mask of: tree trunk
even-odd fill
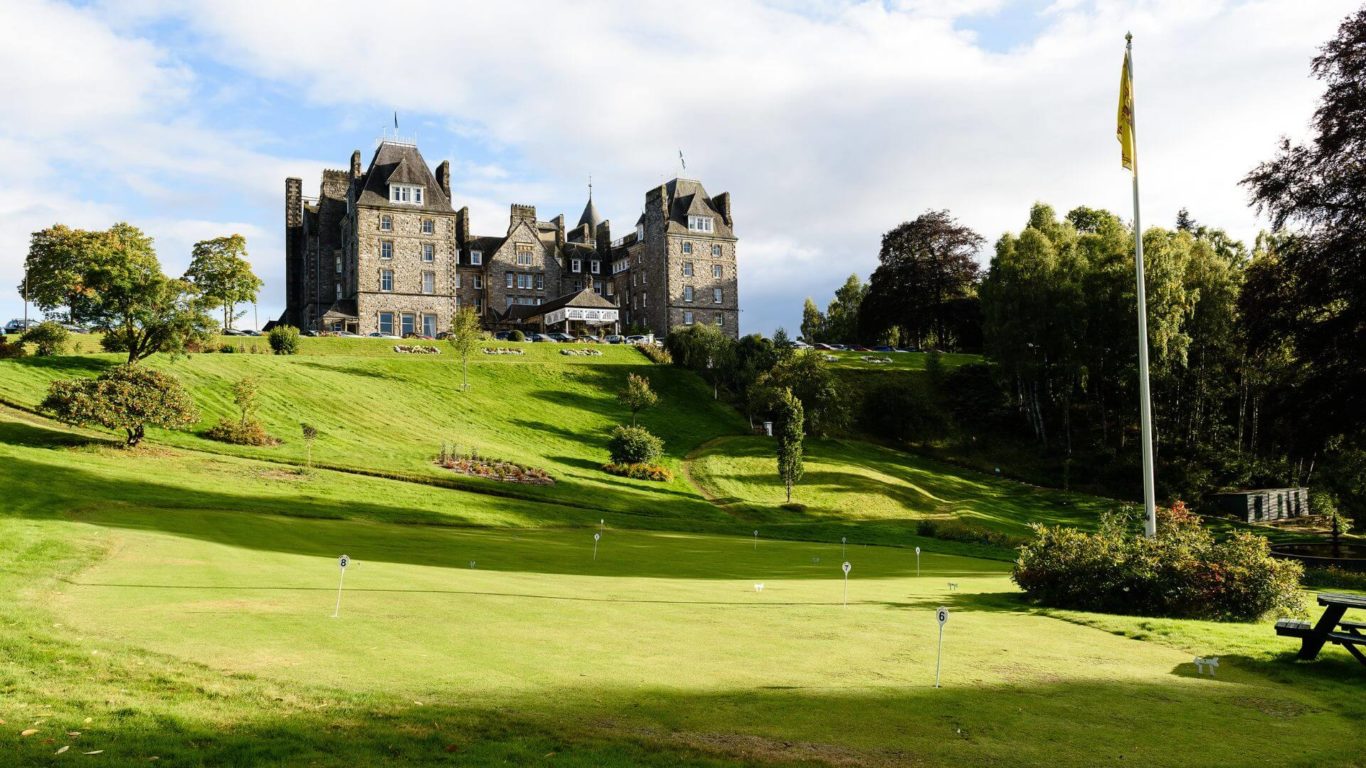
[[[792,489],[792,484],[790,480],[785,482],[786,495],[786,499],[787,503],[791,503]]]
[[[462,390],[468,390],[468,356],[462,356]]]
[[[126,428],[127,438],[126,447],[136,447],[144,437],[144,426],[139,424],[134,427]]]

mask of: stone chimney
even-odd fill
[[[712,205],[720,212],[725,223],[729,226],[733,226],[731,211],[731,199],[728,191],[712,197]]]
[[[288,177],[285,184],[285,214],[287,230],[302,226],[302,182],[300,178]]]
[[[526,221],[534,227],[536,220],[536,214],[535,207],[530,205],[512,204],[510,208],[510,212],[509,233],[519,222]]]
[[[354,150],[351,156],[350,169],[351,177],[355,179],[359,178],[362,174],[361,155],[360,150]]]
[[[449,199],[451,195],[450,180],[450,160],[443,160],[438,166],[436,170],[436,179],[439,186]]]
[[[470,218],[469,209],[467,206],[462,208],[457,212],[456,219],[456,234],[458,247],[463,248],[467,246],[471,238],[470,227]]]
[[[599,252],[605,255],[609,253],[611,248],[611,239],[610,220],[604,220],[598,226],[595,234],[596,246]]]

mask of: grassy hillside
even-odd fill
[[[652,365],[636,350],[619,346],[601,347],[602,357],[565,357],[562,345],[516,343],[524,356],[474,355],[469,362],[470,390],[461,392],[459,362],[447,349],[435,356],[395,354],[392,342],[375,339],[306,339],[300,356],[200,354],[175,360],[159,355],[145,363],[173,373],[187,386],[202,413],[202,420],[187,432],[151,431],[150,438],[161,444],[302,464],[307,450],[298,425],[306,421],[322,431],[312,453],[315,464],[390,475],[619,512],[635,512],[667,505],[679,512],[705,516],[710,508],[681,476],[669,483],[623,480],[601,472],[608,430],[630,417],[615,399],[629,372],[648,376],[660,396],[660,406],[642,414],[639,421],[665,440],[667,465],[677,472],[687,452],[716,435],[746,431],[746,425],[733,410],[713,401],[710,390],[696,377]],[[120,360],[110,354],[28,359],[0,363],[0,398],[27,407],[36,406],[52,379],[95,374]],[[207,440],[199,435],[223,417],[234,417],[230,387],[246,374],[257,378],[261,386],[261,420],[284,444],[266,448],[240,447]],[[432,463],[443,442],[484,455],[547,469],[558,482],[550,487],[515,485],[457,475]]]

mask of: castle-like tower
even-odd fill
[[[563,214],[542,222],[531,205],[512,204],[505,235],[473,235],[468,207],[453,208],[449,161],[431,171],[414,143],[383,139],[364,171],[359,150],[353,153],[349,170],[324,170],[318,198],[303,198],[300,178],[286,179],[286,310],[279,321],[307,329],[369,334],[434,336],[446,330],[457,307],[474,307],[488,328],[548,328],[541,306],[614,308],[614,328],[647,330],[661,336],[677,326],[709,322],[733,337],[738,336],[738,289],[736,245],[728,193],[709,197],[698,181],[677,178],[646,193],[644,210],[633,233],[613,242],[609,221],[601,219],[591,195],[576,226],[567,230]]]

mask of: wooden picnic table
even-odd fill
[[[1318,605],[1324,606],[1324,611],[1316,624],[1293,620],[1279,620],[1276,625],[1277,635],[1301,638],[1302,645],[1298,658],[1302,660],[1314,660],[1325,644],[1330,642],[1342,646],[1360,662],[1366,666],[1366,654],[1361,649],[1366,646],[1366,623],[1343,620],[1347,609],[1366,609],[1366,597],[1353,595],[1322,593],[1317,596]]]

